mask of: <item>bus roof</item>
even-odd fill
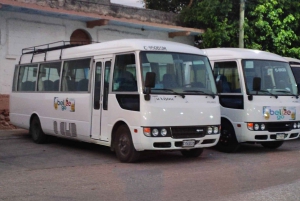
[[[66,49],[62,48],[49,51],[45,50],[35,53],[25,53],[21,56],[20,61],[21,64],[28,63],[43,62],[44,60],[49,61],[60,60],[60,54],[62,59],[67,59],[93,56],[127,52],[130,51],[137,51],[141,50],[146,51],[162,51],[184,53],[189,53],[194,54],[205,55],[203,51],[193,46],[181,43],[168,41],[149,39],[123,39],[117,40],[104,42],[85,45],[68,48]],[[44,58],[46,54],[46,59]]]
[[[208,49],[204,49],[202,50],[206,53],[210,60],[223,59],[254,59],[269,60],[282,61],[287,62],[284,58],[279,55],[273,53],[257,50],[252,49],[236,48],[212,48]]]

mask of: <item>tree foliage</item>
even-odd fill
[[[155,10],[159,10],[169,12],[179,13],[182,9],[183,8],[188,6],[191,0],[144,0],[145,7],[151,9]]]
[[[296,7],[300,8],[300,4],[296,1],[292,1],[268,0],[270,1],[259,0],[256,4],[250,7],[249,12],[247,12],[247,16],[245,26],[245,46],[249,48],[265,50],[286,56],[296,57],[300,56],[299,36],[296,34],[299,29],[299,11],[291,12],[291,8],[292,9]]]
[[[191,8],[184,8],[181,13],[180,18],[184,22],[186,26],[197,28],[201,28],[206,30],[204,34],[199,38],[203,42],[199,44],[201,48],[204,48],[218,46],[216,47],[224,46],[233,47],[238,44],[238,21],[238,17],[239,13],[235,11],[239,9],[239,5],[237,1],[231,0],[199,0],[195,1]]]
[[[290,0],[247,0],[245,4],[245,21],[244,25],[245,41],[245,48],[258,49],[273,52],[285,56],[300,58],[300,1]],[[217,47],[238,47],[239,22],[240,0],[194,0],[191,7],[186,6],[191,2],[188,0],[145,0],[147,3],[147,8],[161,10],[171,12],[180,13],[180,18],[184,25],[190,27],[205,29],[205,33],[198,37],[196,41],[201,41],[198,46],[202,48]]]

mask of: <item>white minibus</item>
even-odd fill
[[[213,48],[204,50],[210,59],[219,92],[219,99],[221,106],[221,133],[217,148],[222,151],[227,152],[233,152],[237,150],[242,143],[259,143],[264,147],[274,149],[280,147],[285,140],[290,140],[298,138],[300,130],[300,107],[297,86],[292,72],[288,62],[282,57],[275,54],[257,50],[234,48]]]
[[[188,157],[198,157],[202,152],[204,147],[210,147],[216,145],[220,135],[220,106],[212,70],[208,59],[201,50],[188,45],[165,41],[145,39],[125,39],[79,46],[63,42],[43,45],[23,49],[19,62],[15,68],[12,91],[10,98],[10,117],[13,124],[19,127],[28,129],[35,143],[44,143],[50,135],[83,141],[111,147],[121,162],[135,162],[142,151],[152,150],[166,151],[170,150],[181,151],[182,155]]]

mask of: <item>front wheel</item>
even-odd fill
[[[38,144],[42,144],[46,142],[47,142],[47,135],[45,135],[42,129],[39,118],[37,117],[33,117],[32,121],[31,119],[30,127],[29,131],[33,141]]]
[[[283,141],[272,141],[270,142],[262,142],[261,145],[266,148],[272,149],[276,149],[280,147],[285,142]]]
[[[182,149],[181,153],[183,156],[193,158],[191,157],[195,158],[200,156],[203,152],[203,148],[196,148],[198,149],[183,150]]]
[[[233,126],[227,121],[222,120],[221,123],[221,129],[220,138],[216,146],[216,148],[220,151],[224,152],[229,153],[237,151],[240,146],[236,138],[235,132]]]
[[[127,126],[123,125],[122,125],[117,129],[116,133],[116,137],[114,143],[114,148],[118,159],[122,162],[128,162],[128,163],[137,161],[139,159],[140,153],[135,150],[132,140],[130,131]]]

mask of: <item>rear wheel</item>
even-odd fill
[[[114,148],[118,159],[122,162],[128,162],[128,163],[137,161],[139,159],[140,153],[135,150],[132,140],[130,131],[127,126],[123,125],[122,125],[117,129],[116,133],[116,137],[114,143]]]
[[[270,142],[262,142],[261,145],[266,148],[272,149],[276,149],[280,147],[285,142],[283,141],[272,141]]]
[[[198,149],[183,150],[181,152],[182,155],[186,157],[192,157],[190,158],[194,157],[195,158],[200,156],[203,152],[203,148],[196,148]]]
[[[222,120],[221,123],[221,131],[220,138],[216,146],[219,151],[225,152],[229,153],[237,151],[240,146],[240,145],[237,140],[236,137],[234,129],[231,124],[231,123],[225,120]]]
[[[38,144],[42,144],[46,142],[47,140],[47,135],[45,135],[41,127],[40,121],[38,117],[33,117],[32,121],[31,119],[30,128],[30,133],[33,141]]]

